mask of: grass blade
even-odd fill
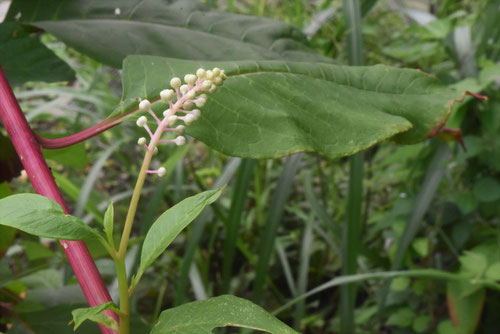
[[[243,213],[247,199],[248,191],[253,174],[255,160],[249,159],[243,159],[240,165],[238,178],[234,187],[227,227],[226,228],[226,237],[224,243],[223,281],[222,288],[222,293],[227,293],[229,289],[232,272],[239,229]]]
[[[310,258],[313,241],[313,217],[311,217],[306,223],[303,234],[300,255],[300,259],[298,276],[297,283],[297,293],[302,296],[306,291],[307,287]],[[294,327],[297,331],[301,329],[301,320],[304,318],[306,305],[305,304],[305,298],[298,302],[296,306],[294,317]]]
[[[359,244],[361,229],[362,196],[363,190],[362,186],[363,178],[363,171],[364,153],[362,152],[355,155],[350,158],[349,190],[347,204],[346,220],[344,225],[343,234],[342,275],[349,275],[355,274],[357,270],[357,259],[360,247]],[[363,46],[361,16],[361,8],[359,0],[344,0],[343,5],[347,31],[346,32],[348,43],[348,56],[349,64],[359,66],[364,65],[363,52]],[[340,302],[341,306],[340,323],[341,333],[354,333],[354,315],[356,292],[356,286],[352,284],[341,286],[340,293]]]
[[[261,238],[259,245],[259,256],[256,271],[256,275],[254,285],[253,299],[258,305],[262,299],[264,291],[268,269],[269,262],[273,251],[277,230],[284,210],[285,204],[292,190],[293,180],[302,159],[304,153],[300,153],[286,158],[282,172],[270,203],[268,216]]]

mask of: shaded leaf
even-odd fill
[[[12,143],[11,140],[0,132],[0,182],[9,181],[13,178],[19,176],[21,171],[23,168],[22,164]],[[1,59],[0,62],[1,65]],[[3,70],[3,64],[2,67]]]
[[[155,221],[146,235],[142,249],[140,264],[137,274],[137,281],[141,277],[144,272],[165,250],[180,232],[194,220],[203,210],[206,206],[217,200],[224,188],[206,191],[183,200],[165,212]]]
[[[16,194],[0,200],[0,224],[16,228],[25,232],[39,236],[56,239],[73,240],[82,240],[96,238],[100,238],[99,234],[76,217],[64,214],[62,208],[53,200],[43,196],[34,194]]]
[[[330,62],[331,60],[320,55],[315,51],[305,46],[306,39],[299,30],[285,23],[267,18],[234,14],[216,10],[207,5],[195,0],[182,0],[172,1],[152,0],[148,1],[134,0],[97,2],[89,0],[74,1],[56,0],[51,1],[15,0],[11,5],[6,19],[13,20],[20,12],[20,21],[32,24],[49,32],[76,49],[102,62],[115,67],[120,67],[124,58],[131,54],[144,54],[186,59],[213,59],[224,60],[247,59],[277,59],[323,61]]]
[[[198,301],[185,304],[162,312],[157,323],[150,334],[212,334],[213,328],[230,326],[248,328],[274,334],[293,334],[298,332],[296,332],[263,309],[249,301],[234,296],[225,295],[202,301]]]
[[[369,67],[352,67],[315,63],[299,63],[272,61],[210,62],[196,62],[146,56],[130,56],[124,61],[123,78],[123,102],[110,117],[122,117],[138,107],[138,98],[158,99],[160,91],[168,87],[169,78],[195,72],[198,67],[211,68],[215,66],[224,69],[228,77],[224,84],[209,96],[200,120],[187,128],[188,133],[212,147],[228,155],[257,158],[273,158],[302,151],[316,152],[332,158],[349,155],[365,149],[385,139],[392,138],[401,143],[415,143],[426,138],[435,126],[447,118],[450,110],[449,103],[462,95],[442,85],[437,79],[416,70],[398,69],[380,65]],[[167,108],[164,104],[160,103],[154,106],[159,111]]]
[[[0,63],[11,85],[19,85],[27,81],[42,81],[46,82],[65,81],[69,81],[74,78],[74,74],[73,70],[42,43],[34,37],[30,36],[20,24],[12,22],[5,22],[0,24]]]
[[[118,331],[118,324],[113,318],[101,312],[105,310],[110,310],[117,311],[116,305],[111,301],[97,306],[92,307],[75,309],[71,312],[73,317],[75,331],[85,320],[88,320],[99,323],[113,330]]]

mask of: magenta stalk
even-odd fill
[[[60,204],[66,213],[71,213],[66,205],[42,154],[40,147],[21,109],[0,66],[0,116],[36,192],[41,195],[51,198]],[[96,306],[111,301],[110,295],[84,242],[80,241],[61,241],[60,242],[78,281],[90,306]],[[111,334],[116,332],[100,325],[101,333],[106,334]],[[118,321],[117,316],[113,313],[109,314]]]

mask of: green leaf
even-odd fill
[[[432,320],[433,319],[429,316],[423,315],[415,318],[413,322],[412,329],[417,333],[421,333],[425,332],[428,328]]]
[[[424,258],[428,255],[429,251],[429,242],[428,238],[417,238],[413,241],[412,245],[413,249],[417,252],[420,257]]]
[[[401,327],[410,327],[415,317],[415,313],[412,309],[408,308],[401,308],[389,316],[386,324],[389,325],[393,325]]]
[[[302,151],[315,152],[334,158],[353,154],[372,146],[385,139],[392,138],[401,143],[414,143],[425,139],[438,124],[447,118],[450,109],[449,103],[462,95],[444,86],[435,78],[416,70],[398,69],[380,65],[369,67],[351,67],[317,63],[300,63],[273,61],[197,62],[146,56],[130,56],[124,60],[122,103],[110,117],[122,117],[137,109],[139,98],[158,99],[160,91],[168,87],[169,78],[195,72],[198,67],[211,68],[215,66],[223,68],[228,76],[225,84],[209,95],[200,120],[187,128],[189,134],[227,155],[258,158],[274,158]],[[166,105],[160,102],[154,105],[156,111],[164,110]]]
[[[306,38],[298,29],[279,21],[261,17],[238,15],[216,10],[207,5],[195,0],[182,0],[172,1],[152,0],[145,2],[137,0],[127,0],[101,3],[89,0],[70,2],[63,0],[53,0],[49,2],[42,0],[15,0],[11,5],[6,19],[14,21],[16,14],[21,13],[20,20],[24,23],[29,23],[46,30],[77,50],[111,66],[120,67],[124,58],[131,54],[144,54],[186,59],[214,59],[225,60],[248,59],[279,59],[302,60],[330,62],[331,60],[305,46]]]
[[[475,196],[479,201],[484,202],[491,202],[500,199],[500,183],[496,180],[490,177],[483,177],[475,183],[473,191]]]
[[[142,250],[140,263],[135,282],[136,284],[144,272],[165,250],[180,232],[187,226],[202,212],[205,207],[218,199],[224,187],[207,191],[185,199],[163,213],[152,225],[145,238]]]
[[[274,334],[292,334],[297,333],[289,327],[270,314],[259,306],[249,301],[234,296],[225,295],[202,301],[198,301],[185,304],[162,312],[157,323],[150,334],[212,334],[213,328],[230,326],[248,328]]]
[[[104,230],[106,234],[109,243],[114,250],[115,246],[114,248],[113,230],[114,216],[114,211],[113,202],[111,202],[108,207],[105,213],[104,218]]]
[[[56,239],[71,240],[82,240],[96,238],[100,238],[99,234],[76,217],[64,214],[63,209],[54,201],[46,197],[34,194],[16,194],[0,200],[0,225],[10,226],[34,235]]]
[[[469,251],[464,251],[464,255],[460,256],[459,260],[462,266],[461,269],[462,271],[475,277],[479,277],[482,276],[488,265],[487,258],[482,254]]]
[[[112,301],[93,307],[75,309],[71,312],[73,317],[73,322],[75,323],[74,330],[76,331],[79,326],[86,320],[90,320],[101,324],[115,331],[119,330],[117,322],[111,317],[101,312],[107,310],[118,311]]]
[[[499,281],[500,279],[500,262],[497,262],[488,267],[488,268],[486,271],[485,276],[487,279],[491,279],[497,281]]]
[[[19,85],[27,81],[43,81],[47,82],[62,81],[71,81],[74,77],[74,72],[65,62],[60,59],[42,43],[34,37],[30,36],[20,24],[12,22],[5,22],[0,25],[0,62],[5,73],[11,85]]]
[[[447,299],[450,316],[452,317],[453,322],[458,330],[454,333],[465,334],[470,334],[474,333],[480,320],[484,303],[486,289],[482,288],[478,289],[472,293],[464,290],[464,286],[467,291],[469,289],[467,285],[460,281],[453,282],[448,282],[447,287]]]
[[[392,281],[390,286],[392,291],[402,291],[406,290],[409,286],[411,281],[410,278],[406,277],[397,277]]]

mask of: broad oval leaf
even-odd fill
[[[152,225],[145,238],[142,249],[140,264],[135,282],[137,282],[145,271],[165,250],[180,232],[194,220],[202,211],[205,207],[218,199],[224,187],[217,189],[203,192],[185,199],[163,213]]]
[[[208,100],[202,111],[202,118],[187,128],[189,134],[227,155],[256,158],[274,158],[302,151],[318,153],[333,158],[354,154],[388,138],[407,144],[418,142],[428,137],[432,130],[447,118],[451,108],[449,103],[463,95],[446,87],[433,77],[417,70],[399,69],[381,65],[365,67],[353,67],[319,63],[267,61],[211,62],[188,61],[148,56],[130,56],[124,60],[122,104],[112,113],[111,117],[121,118],[137,108],[139,98],[158,99],[161,90],[169,87],[169,78],[195,72],[198,67],[211,68],[215,66],[225,69],[228,79],[212,94],[208,94]],[[158,111],[167,107],[158,102]]]
[[[66,215],[60,205],[51,199],[37,194],[19,194],[0,199],[0,225],[4,225],[16,228],[27,233],[49,238],[68,240],[83,240],[95,238],[100,238],[99,234],[79,219],[70,215]]]
[[[68,81],[74,79],[74,73],[72,69],[36,38],[28,34],[23,26],[17,23],[11,22],[5,22],[0,25],[0,63],[11,85],[19,85],[27,81],[43,81],[47,82],[62,81]]]
[[[197,301],[185,304],[162,312],[157,323],[152,329],[151,334],[212,334],[213,328],[232,326],[252,329],[274,334],[296,334],[298,333],[259,306],[247,300],[229,295],[221,296],[202,301]]]
[[[48,1],[40,0],[14,0],[6,18],[11,21],[20,16],[19,21],[32,24],[49,32],[76,49],[112,66],[120,67],[124,58],[131,54],[144,54],[186,59],[213,59],[224,60],[247,59],[277,59],[302,60],[330,62],[331,60],[305,46],[306,38],[299,30],[285,23],[267,18],[234,14],[216,10],[197,0],[176,0],[172,1],[154,0],[147,1],[139,0],[100,1],[82,0],[77,1],[55,0]]]

